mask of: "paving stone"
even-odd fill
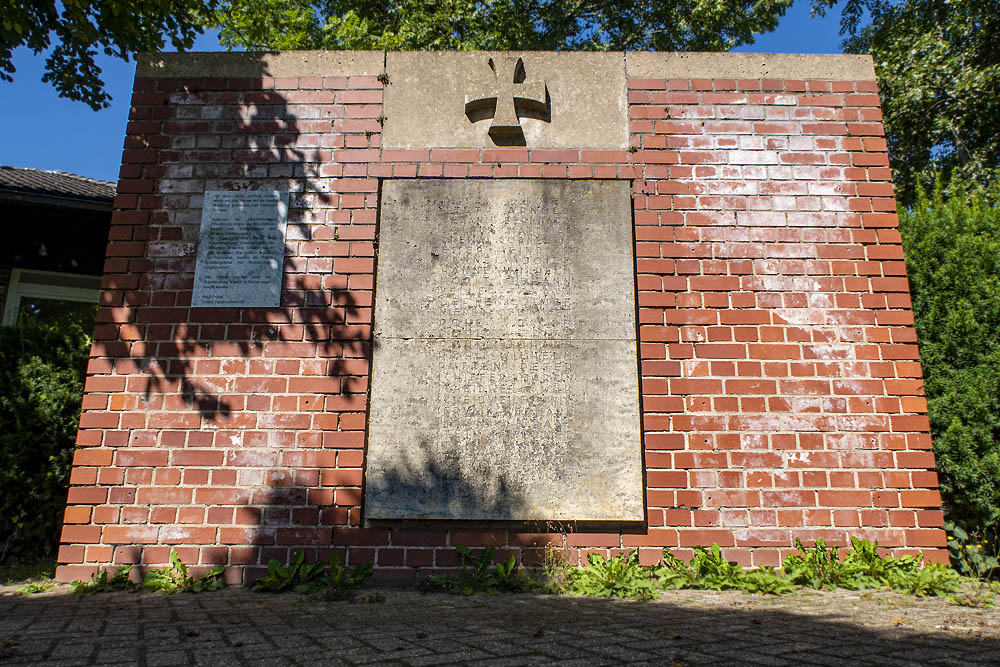
[[[182,651],[160,650],[147,655],[146,662],[147,667],[169,667],[186,663],[186,656]]]
[[[542,659],[536,655],[522,655],[520,656],[512,656],[496,658],[491,658],[469,662],[468,664],[478,667],[515,667],[525,665],[545,664],[549,661]]]
[[[62,590],[31,597],[12,596],[0,590],[0,667],[28,665],[43,667],[143,664],[148,667],[231,665],[345,666],[469,664],[498,667],[536,664],[581,665],[726,665],[731,664],[844,666],[849,665],[1000,665],[1000,610],[955,607],[942,600],[919,600],[881,592],[864,599],[846,592],[798,593],[778,598],[758,598],[737,593],[672,592],[651,603],[621,603],[616,601],[530,595],[463,598],[393,589],[386,590],[387,603],[376,605],[328,602],[297,595],[260,596],[241,590],[174,596],[110,594],[78,599]]]

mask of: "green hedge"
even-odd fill
[[[921,354],[930,419],[947,518],[971,530],[995,532],[1000,521],[1000,209],[990,203],[1000,201],[1000,191],[947,197],[939,189],[932,197],[921,192],[912,211],[901,210],[900,221]]]
[[[65,320],[50,325],[24,317],[24,322],[15,327],[0,327],[0,563],[48,557],[54,553],[60,530],[82,398],[85,369],[90,348],[90,338],[81,325]]]

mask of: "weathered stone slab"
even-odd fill
[[[635,339],[632,240],[629,183],[622,181],[420,181],[386,181],[383,187],[376,331],[382,336],[407,337]]]
[[[842,54],[782,54],[707,52],[662,52],[630,51],[625,53],[627,76],[643,78],[745,78],[855,80],[875,80],[873,60],[870,55]]]
[[[288,207],[288,191],[205,191],[198,247],[192,302],[192,307],[279,307],[285,248],[284,242]]]
[[[481,181],[409,180],[383,183],[375,314],[374,354],[369,429],[365,512],[368,519],[435,519],[640,521],[644,519],[638,400],[633,243],[629,183],[618,181]]]
[[[625,62],[622,52],[387,52],[386,67],[390,82],[384,93],[385,117],[381,144],[388,148],[465,147],[494,147],[500,145],[524,145],[530,148],[585,148],[626,149],[628,144]],[[518,123],[519,131],[495,133],[499,118],[504,117],[503,125]],[[498,95],[494,108],[483,109],[473,103],[486,100]]]
[[[384,51],[315,50],[310,51],[258,52],[213,52],[157,53],[137,54],[136,59],[138,76],[152,78],[177,77],[245,77],[250,78],[376,76],[384,70]]]

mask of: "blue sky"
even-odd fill
[[[0,165],[60,170],[110,181],[117,180],[135,65],[106,57],[99,60],[106,86],[113,99],[111,108],[96,112],[84,104],[59,98],[51,86],[40,82],[45,58],[22,48],[14,53],[14,63],[17,69],[14,83],[0,82]],[[755,44],[736,50],[769,53],[840,53],[837,11],[824,18],[810,18],[809,3],[799,0],[785,15],[776,31],[760,37]],[[213,35],[203,35],[193,49],[203,51],[220,50]]]

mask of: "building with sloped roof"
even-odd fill
[[[25,313],[29,312],[38,317],[49,318],[74,310],[87,310],[97,302],[115,193],[114,183],[58,171],[0,166],[0,207],[3,219],[8,221],[4,243],[0,245],[0,302],[3,306],[2,324],[13,325]]]

